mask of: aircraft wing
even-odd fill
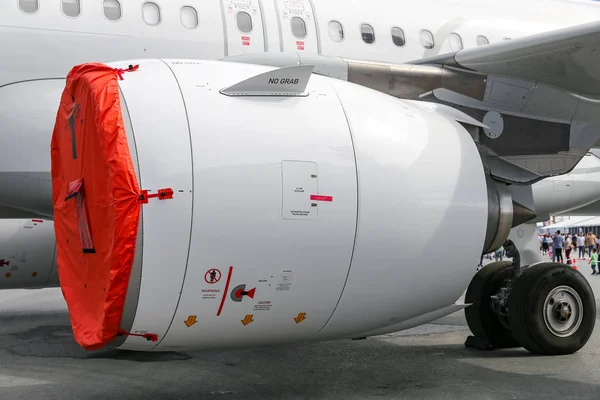
[[[487,74],[491,74],[543,82],[550,85],[575,93],[592,96],[600,96],[600,22],[590,23],[496,43],[480,47],[467,49],[454,53],[416,61],[410,64],[435,64],[461,68]]]
[[[234,56],[230,61],[282,66],[287,65],[313,65],[316,73],[352,82],[398,98],[423,101],[451,107],[484,125],[480,128],[471,123],[471,133],[491,173],[496,179],[518,184],[530,184],[549,176],[564,174],[572,170],[591,147],[600,147],[600,21],[551,31],[403,64],[397,64],[300,54],[265,53]]]

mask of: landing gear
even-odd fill
[[[541,263],[525,269],[520,277],[515,281],[509,301],[509,321],[513,337],[525,348],[533,353],[549,355],[571,354],[579,350],[586,344],[594,329],[596,318],[596,308],[595,297],[587,280],[575,269],[560,263]]]
[[[576,270],[562,263],[541,263],[528,267],[521,268],[519,254],[512,241],[507,241],[504,246],[508,253],[512,253],[513,262],[500,262],[489,264],[475,275],[466,293],[465,302],[473,304],[465,309],[466,321],[474,336],[470,336],[465,344],[470,347],[489,349],[521,346],[533,353],[547,355],[558,355],[571,354],[582,348],[588,341],[595,327],[596,313],[595,297],[587,280]]]
[[[506,286],[512,271],[512,262],[500,262],[490,263],[479,271],[474,277],[469,286],[465,296],[465,303],[473,304],[465,309],[466,322],[474,336],[469,339],[468,345],[475,347],[488,349],[514,347],[520,346],[514,339],[510,330],[507,317],[502,316],[506,313],[494,309],[495,305],[491,298]]]

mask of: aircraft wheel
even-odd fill
[[[594,293],[586,278],[576,270],[564,264],[547,262],[527,267],[514,283],[509,299],[509,322],[514,338],[525,348],[531,352],[544,355],[562,355],[575,353],[586,344],[593,332],[596,318],[596,306]]]
[[[504,287],[513,267],[512,262],[505,261],[491,263],[479,270],[472,280],[467,290],[465,297],[465,303],[473,304],[465,309],[465,316],[469,327],[474,336],[478,338],[487,338],[490,344],[495,348],[503,348],[520,347],[520,345],[513,337],[511,331],[506,325],[508,325],[508,320],[502,321],[498,315],[492,308],[491,296],[497,294],[502,286]]]

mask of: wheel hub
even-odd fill
[[[559,286],[551,291],[546,298],[544,305],[544,319],[546,326],[551,333],[558,337],[566,337],[570,336],[577,331],[583,320],[583,306],[581,298],[577,292],[572,288],[567,286]]]

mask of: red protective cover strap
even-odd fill
[[[134,259],[140,214],[139,187],[131,158],[121,113],[117,71],[103,64],[83,64],[72,69],[68,76],[57,115],[51,146],[51,165],[54,212],[54,226],[57,242],[58,271],[62,292],[68,306],[75,339],[84,349],[95,350],[103,347],[118,335],[130,274]]]

